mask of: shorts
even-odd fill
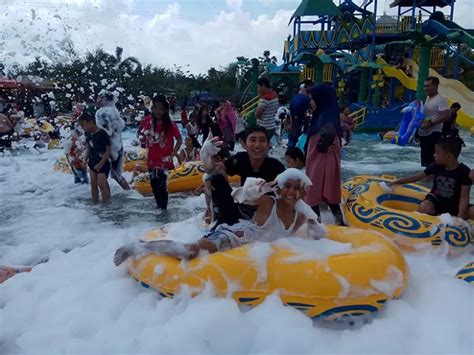
[[[110,163],[107,161],[98,172],[94,168],[94,166],[97,164],[92,164],[92,162],[89,162],[88,165],[89,169],[97,174],[105,174],[108,178],[108,175],[110,171]]]
[[[218,251],[223,251],[227,250],[232,249],[231,242],[229,237],[226,232],[225,234],[219,230],[215,230],[204,236],[204,238],[213,243],[216,247]]]
[[[426,201],[430,201],[434,206],[436,215],[440,215],[446,213],[448,213],[453,216],[457,216],[459,212],[459,203],[456,203],[456,201],[447,200],[445,199],[441,200],[433,194],[429,193],[425,198]]]

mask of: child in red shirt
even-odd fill
[[[174,168],[173,161],[173,157],[177,155],[182,142],[181,134],[176,124],[172,122],[169,113],[169,104],[167,100],[164,96],[156,96],[152,102],[152,114],[146,117],[140,122],[139,133],[148,151],[147,163],[150,176],[150,183],[155,199],[158,208],[166,211],[168,202],[167,179],[167,171]]]

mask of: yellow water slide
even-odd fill
[[[474,126],[474,92],[468,89],[464,84],[457,80],[447,79],[442,76],[434,70],[430,68],[429,75],[437,77],[440,79],[439,93],[447,98],[450,105],[454,102],[458,102],[462,107],[457,116],[457,123],[462,127],[469,130]],[[406,64],[412,66],[414,77],[409,77],[402,71],[393,66],[388,65],[384,60],[379,58],[377,62],[384,65],[382,69],[385,75],[389,77],[394,77],[399,80],[402,85],[408,89],[416,91],[418,70],[418,66],[417,63],[410,59],[406,59]]]

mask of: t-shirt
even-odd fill
[[[148,116],[141,122],[139,130],[144,133],[146,146],[148,150],[148,157],[147,161],[149,169],[157,168],[168,169],[170,170],[174,168],[173,161],[171,156],[174,146],[174,139],[178,139],[181,138],[181,134],[176,124],[172,122],[169,130],[165,133],[161,123],[157,124],[154,128],[154,132],[152,132],[152,116]]]
[[[281,162],[274,158],[266,157],[259,171],[255,172],[252,167],[250,161],[249,156],[247,152],[239,152],[226,161],[225,165],[228,176],[237,175],[241,177],[241,186],[243,186],[245,182],[247,177],[261,178],[268,182],[275,180],[276,176],[281,173],[286,169]]]
[[[87,133],[86,136],[86,142],[89,148],[89,156],[88,161],[90,166],[94,166],[100,162],[106,151],[106,148],[111,146],[110,138],[106,131],[101,128],[99,131],[93,134]]]
[[[301,93],[298,93],[292,100],[290,106],[290,112],[292,119],[293,119],[299,122],[303,122],[306,116],[306,113],[309,108],[310,104],[310,99],[308,96]]]
[[[433,119],[431,120],[438,119],[442,111],[450,110],[447,99],[439,94],[431,98],[427,97],[424,108],[424,112],[427,117]],[[426,128],[420,127],[418,132],[420,136],[427,136],[434,132],[442,132],[443,123],[442,122]]]
[[[434,175],[433,188],[432,186],[431,192],[441,203],[454,204],[459,204],[461,193],[461,186],[471,186],[472,183],[469,177],[470,172],[470,168],[461,163],[453,170],[447,170],[442,166],[432,162],[423,172],[427,175]]]
[[[453,129],[456,122],[457,117],[457,113],[456,112],[452,112],[450,117],[447,121],[443,122],[442,132],[444,136],[450,135],[451,134]]]
[[[280,123],[281,124],[289,113],[290,112],[288,108],[284,106],[280,106],[277,111],[275,118],[277,125]]]
[[[257,124],[269,130],[272,130],[276,128],[275,117],[279,106],[278,95],[274,91],[270,91],[261,97],[258,103],[257,110],[263,108],[263,112],[260,118],[257,119]]]

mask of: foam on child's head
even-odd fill
[[[304,172],[298,169],[294,168],[288,168],[283,172],[278,175],[275,179],[279,187],[279,188],[283,188],[285,184],[288,180],[296,180],[300,181],[304,188],[311,186],[312,184],[311,180],[308,177]]]

